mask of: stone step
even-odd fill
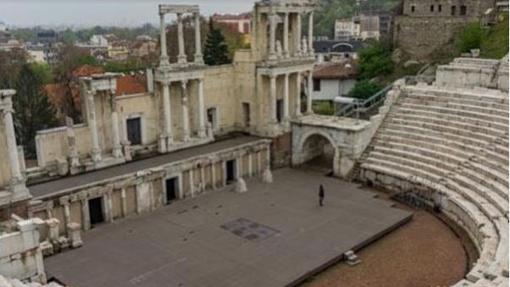
[[[489,102],[499,104],[508,104],[508,96],[504,93],[497,90],[487,89],[462,89],[450,87],[449,88],[432,86],[405,86],[404,91],[408,94],[425,94],[429,96],[433,96],[447,98],[456,98],[466,100],[473,100]]]
[[[421,108],[428,108],[441,109],[450,110],[468,113],[472,113],[491,116],[497,116],[507,121],[509,116],[509,112],[507,111],[496,109],[492,107],[484,107],[477,105],[471,105],[464,102],[460,101],[462,103],[457,103],[449,101],[443,101],[434,99],[427,101],[409,97],[404,97],[400,102],[401,105],[411,106]]]
[[[483,151],[486,156],[494,160],[496,164],[504,163],[504,167],[508,167],[508,157],[485,148],[487,146],[487,142],[480,141],[476,139],[447,133],[441,133],[425,129],[419,127],[391,123],[385,125],[379,132],[377,136],[384,135],[388,135],[394,137],[399,137],[405,139],[409,139],[421,141],[425,144],[428,143],[432,143],[438,145],[444,145],[460,151],[467,152],[473,154],[478,154]]]
[[[462,187],[462,190],[470,191],[474,190],[476,192],[466,192],[466,194],[473,198],[477,197],[474,195],[478,195],[490,204],[495,207],[499,211],[498,216],[505,217],[508,213],[508,200],[504,199],[495,192],[478,183],[467,176],[458,173],[445,180],[448,182],[450,181],[456,183],[456,185],[449,185],[450,188],[458,187]],[[477,203],[481,201],[473,201]],[[459,189],[454,189],[459,192]]]
[[[439,97],[434,95],[424,94],[420,94],[412,93],[401,96],[401,99],[412,99],[423,103],[432,102],[441,102],[462,105],[480,106],[481,107],[507,112],[509,111],[508,105],[504,103],[499,103],[489,102],[481,100],[475,100],[456,98]]]
[[[487,177],[492,179],[493,180],[498,182],[506,191],[505,193],[508,200],[508,172],[504,173],[497,169],[494,169],[484,164],[477,162],[478,158],[469,161],[469,165],[471,165],[475,171],[482,173]]]
[[[470,144],[478,142],[477,147],[483,147],[487,145],[495,140],[494,136],[484,134],[476,132],[466,131],[468,130],[462,130],[448,126],[444,124],[437,124],[411,120],[411,119],[391,117],[392,118],[387,119],[385,127],[392,125],[397,125],[405,127],[407,130],[420,128],[422,133],[427,134],[432,133],[440,138],[444,137],[451,140],[458,141],[464,144]]]
[[[506,131],[502,128],[495,128],[484,126],[479,122],[472,121],[466,122],[459,121],[451,118],[432,117],[426,116],[422,116],[416,113],[406,113],[399,110],[392,110],[390,113],[390,120],[397,120],[412,121],[418,124],[426,125],[427,124],[434,125],[440,128],[439,130],[444,129],[452,129],[457,130],[457,133],[462,133],[460,132],[469,133],[468,132],[474,135],[479,135],[486,138],[486,140],[491,141],[495,140],[495,138],[503,136]],[[492,137],[493,138],[488,138],[484,136]]]
[[[473,153],[467,152],[463,150],[450,147],[451,143],[443,141],[439,144],[425,140],[415,140],[406,135],[399,134],[395,136],[391,131],[383,134],[377,135],[373,142],[374,149],[377,149],[378,146],[387,147],[416,152],[429,156],[433,156],[442,160],[447,160],[456,164],[460,164],[472,158]],[[508,177],[503,175],[508,175],[508,170],[507,165],[499,162],[487,161],[482,157],[478,156],[476,160],[485,162],[485,166],[472,161],[476,169],[485,168],[492,176],[496,176],[504,184],[508,184]]]
[[[398,105],[400,110],[404,110],[409,111],[418,112],[424,115],[429,115],[433,116],[437,115],[444,116],[450,116],[455,117],[459,119],[475,119],[491,123],[496,123],[500,124],[503,128],[508,129],[508,117],[499,116],[486,113],[481,113],[470,111],[465,111],[456,109],[441,107],[430,105],[422,105],[402,102]]]

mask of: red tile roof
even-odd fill
[[[145,76],[135,75],[128,75],[117,78],[117,87],[116,94],[117,96],[134,94],[145,93],[147,92],[147,88]]]
[[[318,79],[352,79],[356,78],[357,74],[357,68],[356,64],[352,61],[336,63],[328,63],[317,65],[314,69],[313,78]]]

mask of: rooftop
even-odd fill
[[[353,61],[343,61],[345,62],[333,63],[327,63],[315,66],[313,76],[313,78],[318,79],[351,79],[356,78],[357,74],[357,64]]]

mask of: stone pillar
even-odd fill
[[[101,151],[99,143],[99,139],[96,121],[96,116],[94,98],[95,91],[88,91],[87,99],[88,103],[89,122],[88,122],[91,134],[92,146],[91,154],[92,160],[96,163],[100,162],[102,158],[101,157]]]
[[[250,178],[253,174],[253,156],[251,152],[248,155],[248,175]]]
[[[12,106],[12,102],[6,106],[8,107],[3,110],[3,118],[5,130],[5,134],[7,141],[7,147],[9,159],[9,163],[11,175],[12,182],[18,182],[24,180],[21,173],[20,166],[18,158],[18,153],[16,140],[14,127],[12,113],[13,111]]]
[[[295,56],[300,56],[301,54],[301,46],[302,28],[302,17],[300,13],[297,13],[296,16],[296,28],[295,47]]]
[[[288,122],[290,118],[289,117],[289,74],[286,73],[284,76],[284,96],[283,103],[284,107],[283,112],[283,116],[284,122]]]
[[[170,88],[170,83],[162,83],[162,88],[163,92],[162,97],[164,118],[163,125],[164,123],[163,132],[160,137],[159,152],[163,153],[167,152],[169,147],[172,142],[172,134],[171,111]]]
[[[314,15],[313,11],[309,13],[309,17],[308,34],[308,52],[310,56],[312,56],[314,55],[313,42],[313,21]]]
[[[200,170],[200,183],[201,191],[204,192],[206,188],[205,179],[205,166],[202,164],[201,163]]]
[[[263,170],[262,165],[262,151],[258,151],[257,154],[257,174],[261,174],[262,170]]]
[[[194,198],[195,196],[194,178],[194,176],[193,169],[192,167],[189,171],[189,182],[190,194],[191,198]]]
[[[69,238],[69,230],[67,226],[71,223],[70,213],[70,209],[69,205],[70,205],[69,201],[61,202],[62,205],[63,203],[64,211],[64,225],[66,234]]]
[[[269,33],[269,59],[271,60],[275,60],[276,58],[276,15],[272,13],[273,14],[268,14],[270,30]]]
[[[296,98],[296,117],[300,117],[301,115],[301,87],[302,79],[301,74],[302,73],[298,72],[296,78],[296,89],[297,93]]]
[[[213,162],[211,164],[211,176],[212,188],[215,189],[216,189],[216,183],[217,185],[216,178],[216,164],[217,163]]]
[[[189,102],[188,95],[188,91],[187,86],[188,82],[187,81],[183,81],[181,82],[182,90],[182,114],[183,120],[182,118],[183,124],[183,141],[187,143],[190,139],[189,117],[189,113],[188,100]]]
[[[178,47],[179,51],[178,58],[178,63],[181,64],[186,64],[187,62],[187,57],[185,53],[184,36],[182,19],[182,15],[181,13],[177,13],[177,17],[178,35]]]
[[[199,129],[198,134],[200,138],[204,138],[207,136],[206,131],[205,109],[204,100],[204,90],[203,92],[204,80],[202,79],[198,79],[198,115]]]
[[[160,55],[160,66],[168,66],[169,64],[169,58],[167,53],[166,32],[165,15],[164,13],[160,13],[160,50],[161,48]]]
[[[283,54],[285,58],[288,58],[289,56],[289,14],[287,11],[284,16],[284,24],[283,33],[284,31],[283,38]]]
[[[308,84],[307,85],[307,106],[306,113],[309,114],[313,114],[312,103],[313,84],[313,72],[311,71],[309,71],[307,77]]]
[[[277,123],[276,110],[276,76],[274,75],[270,75],[270,89],[269,106],[269,110],[270,116],[269,114],[270,123],[273,124]]]
[[[112,112],[111,116],[112,124],[112,134],[113,148],[112,153],[115,158],[123,158],[121,142],[120,140],[119,125],[117,107],[116,101],[113,97],[112,95]]]
[[[194,14],[195,26],[195,51],[194,60],[195,64],[202,65],[204,64],[202,50],[201,37],[200,20],[200,16],[199,12]]]
[[[127,216],[127,201],[126,192],[125,188],[122,188],[121,191],[121,204],[122,216],[125,217]]]
[[[90,228],[90,220],[89,207],[88,200],[87,198],[83,198],[82,200],[81,198],[82,216],[82,221],[83,229],[85,230],[89,230]]]
[[[69,149],[69,158],[70,166],[71,168],[80,166],[79,158],[79,155],[78,150],[76,144],[76,138],[74,130],[74,122],[72,118],[68,117],[66,117],[67,136]],[[71,173],[73,173],[72,170]]]
[[[263,172],[262,179],[264,183],[272,183],[273,181],[273,176],[271,170],[270,148],[268,145],[266,152],[266,165]]]
[[[105,217],[106,222],[113,222],[113,211],[112,192],[110,191],[106,193],[105,193],[103,197],[104,207],[105,205],[105,211],[104,211],[106,216]]]

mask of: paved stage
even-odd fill
[[[83,247],[50,257],[45,260],[48,277],[54,276],[66,284],[76,287],[176,286],[265,287],[291,285],[307,277],[310,273],[336,261],[344,251],[362,246],[409,220],[413,214],[392,207],[390,202],[373,198],[373,194],[355,185],[314,173],[290,169],[274,171],[274,184],[265,184],[257,179],[247,181],[249,193],[239,194],[232,192],[233,186],[210,192],[193,199],[182,200],[146,215],[129,218],[103,225],[85,233]],[[325,205],[322,209],[318,206],[317,189],[320,183],[324,184],[326,192]]]

